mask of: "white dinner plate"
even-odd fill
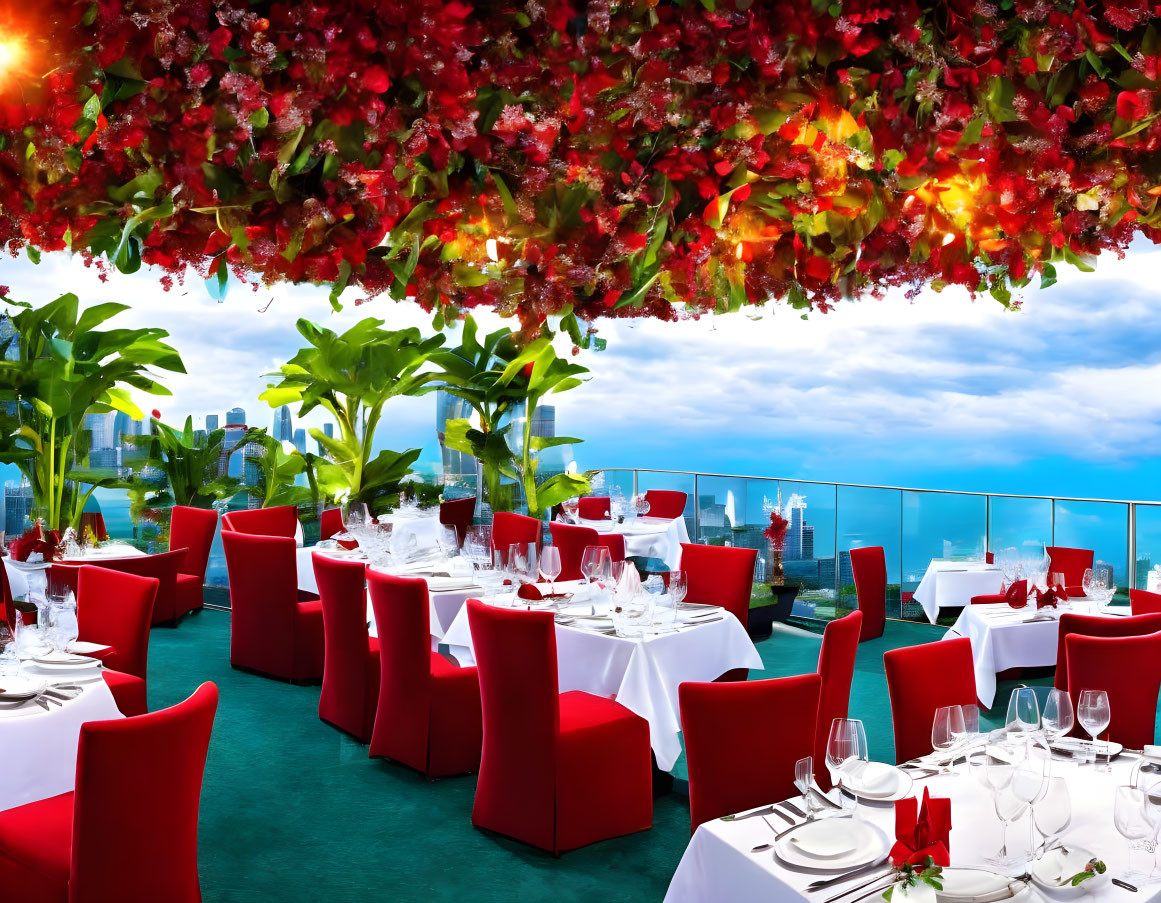
[[[1108,880],[1108,874],[1097,874],[1076,886],[1066,883],[1075,875],[1082,871],[1090,860],[1097,857],[1088,849],[1068,847],[1067,851],[1058,847],[1049,851],[1042,857],[1031,864],[1029,870],[1033,882],[1040,887],[1052,891],[1055,896],[1078,896],[1094,889]]]
[[[945,867],[942,871],[942,890],[935,891],[937,903],[993,903],[997,901],[1011,899],[1027,892],[1027,885],[1009,877],[983,869]]]
[[[1091,740],[1074,737],[1061,737],[1050,744],[1051,749],[1055,751],[1066,752],[1074,754],[1081,751],[1090,751],[1095,747],[1096,753],[1101,756],[1107,755],[1111,758],[1119,755],[1124,749],[1123,745],[1115,742],[1101,741],[1096,741],[1095,745]]]
[[[847,818],[829,818],[805,823],[798,828],[783,835],[773,844],[777,857],[789,865],[820,871],[836,871],[853,869],[882,860],[890,849],[890,843],[885,833],[876,826],[865,821]]]
[[[54,652],[44,656],[35,657],[31,660],[37,667],[52,670],[77,670],[97,667],[101,664],[99,660],[88,656]]]
[[[1132,610],[1130,606],[1119,605],[1121,606],[1103,606],[1098,609],[1098,614],[1115,617],[1123,617],[1132,615]]]
[[[69,644],[68,648],[68,652],[78,655],[88,655],[95,652],[110,649],[110,645],[77,640]]]
[[[40,694],[43,690],[45,685],[43,679],[39,679],[25,675],[0,677],[0,701],[10,701],[30,699]]]
[[[860,774],[843,774],[843,789],[849,793],[854,792],[861,799],[884,802],[899,800],[910,794],[913,784],[912,777],[898,768],[887,763],[875,762],[868,762]]]
[[[605,631],[613,628],[613,623],[610,618],[594,617],[578,618],[563,626],[573,627],[584,630],[597,631]]]

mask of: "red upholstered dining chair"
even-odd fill
[[[596,530],[588,527],[552,522],[549,526],[553,545],[559,549],[561,564],[561,570],[557,580],[582,580],[581,564],[585,548],[589,546],[603,546],[609,549],[610,561],[622,561],[625,557],[625,549],[624,536],[616,533],[601,534]]]
[[[971,597],[970,604],[996,604],[1016,602],[1020,605],[1026,604],[1028,600],[1027,580],[1020,580],[1012,583],[1005,592],[996,594],[988,594]]]
[[[319,680],[323,674],[324,643],[322,609],[319,600],[300,601],[297,580],[295,540],[287,537],[254,535],[226,530],[222,535],[229,583],[231,610],[231,665],[278,678],[300,681]]]
[[[648,723],[615,701],[580,691],[558,692],[554,617],[552,612],[499,609],[471,599],[467,603],[480,683],[483,723],[483,747],[472,818],[473,825],[516,838],[556,854],[601,840],[647,829],[652,825],[651,759]]]
[[[678,687],[681,724],[688,766],[691,833],[703,822],[795,795],[795,762],[812,754],[816,731],[821,680],[817,673],[772,679],[731,683],[709,682],[684,682]]]
[[[354,736],[362,743],[370,743],[379,687],[379,653],[377,640],[368,636],[366,592],[366,567],[363,562],[342,560],[314,553],[312,560],[322,611],[324,634],[324,667],[319,703],[320,719]]]
[[[494,514],[491,533],[493,550],[501,552],[506,557],[509,546],[513,543],[525,544],[535,542],[539,551],[542,539],[542,525],[539,519],[511,512],[498,512]]]
[[[863,617],[862,612],[855,610],[842,618],[830,621],[825,627],[817,667],[821,680],[821,687],[818,708],[817,727],[812,754],[816,780],[825,791],[830,789],[830,774],[825,765],[826,748],[833,719],[848,717],[849,700]]]
[[[17,615],[11,590],[11,586],[7,574],[7,568],[0,561],[0,599],[2,606],[0,613],[10,629],[14,629]]]
[[[1068,660],[1065,654],[1066,646],[1066,637],[1073,634],[1086,636],[1109,637],[1139,636],[1161,631],[1161,613],[1151,613],[1126,617],[1107,617],[1066,612],[1059,617],[1057,658],[1054,687],[1063,690],[1069,690]]]
[[[683,517],[688,496],[685,492],[666,490],[647,490],[644,495],[650,506],[646,516],[671,519]]]
[[[1051,546],[1046,548],[1050,561],[1048,574],[1063,573],[1066,586],[1069,596],[1077,597],[1085,595],[1082,586],[1084,571],[1093,566],[1094,556],[1093,550]]]
[[[891,706],[896,758],[898,764],[932,752],[931,734],[935,711],[944,706],[978,704],[975,683],[971,641],[965,637],[894,649],[884,653],[884,663]]]
[[[476,771],[480,765],[482,727],[480,689],[476,667],[458,667],[431,648],[428,589],[425,579],[392,576],[376,571],[368,571],[368,585],[380,637],[378,701],[369,755],[388,757],[417,770],[429,778]]]
[[[204,606],[203,593],[208,562],[218,522],[218,514],[216,510],[181,506],[176,506],[172,509],[169,546],[170,550],[185,549],[186,553],[176,577],[176,616],[180,617],[189,612],[201,610]]]
[[[222,532],[236,532],[255,535],[296,538],[299,523],[297,508],[293,506],[276,506],[274,507],[234,511],[224,514],[222,518]]]
[[[1068,665],[1068,691],[1075,709],[1082,691],[1086,689],[1106,690],[1111,718],[1106,737],[1127,747],[1139,749],[1154,743],[1154,728],[1161,678],[1161,632],[1138,636],[1100,637],[1071,634],[1065,638],[1065,648]]]
[[[757,551],[753,549],[682,543],[680,564],[687,577],[686,602],[719,605],[734,615],[744,627],[747,625]],[[719,677],[718,680],[743,681],[748,678],[748,669],[732,669]]]
[[[851,548],[849,552],[856,592],[858,608],[864,614],[860,642],[880,637],[884,633],[887,575],[884,549],[880,547]]]
[[[454,527],[458,543],[462,547],[468,528],[473,524],[476,502],[476,498],[472,496],[466,498],[441,501],[439,508],[439,520],[442,525]]]
[[[218,700],[218,689],[213,683],[204,683],[186,700],[170,708],[125,719],[87,722],[80,727],[75,791],[0,812],[0,882],[5,900],[14,903],[200,903],[197,854],[198,814],[206,757]]]
[[[1138,589],[1129,589],[1129,598],[1131,611],[1134,616],[1161,612],[1161,594]]]
[[[610,496],[585,496],[578,499],[578,508],[577,513],[580,518],[590,520],[608,519],[610,517],[611,503]]]
[[[120,711],[127,716],[147,713],[147,664],[151,615],[158,590],[158,579],[113,570],[103,567],[85,565],[76,568],[78,639],[111,647],[97,655],[105,665],[102,676],[109,687]]]
[[[156,554],[114,559],[100,559],[99,567],[156,579],[158,583],[157,598],[153,608],[152,625],[166,624],[175,625],[177,618],[182,614],[178,610],[178,574],[186,558],[187,549],[182,548]]]
[[[343,522],[341,509],[337,508],[330,508],[322,511],[320,517],[320,541],[329,539],[346,529]]]

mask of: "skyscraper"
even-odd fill
[[[306,429],[301,427],[294,430],[293,435],[293,443],[296,449],[302,454],[306,453]]]
[[[334,434],[334,425],[329,422],[323,424],[322,428],[324,435],[328,438],[333,438]],[[318,442],[318,452],[320,456],[327,456],[327,451],[321,442]]]
[[[246,414],[243,409],[236,407],[226,413],[225,417],[226,425],[244,425],[246,422]]]
[[[242,438],[247,428],[245,424],[245,412],[240,408],[233,408],[225,414],[225,436],[219,461],[218,474],[242,479],[243,474],[245,453],[243,449],[232,455],[229,453]]]
[[[287,405],[283,405],[275,411],[272,434],[274,439],[279,442],[288,441],[293,441],[294,434],[290,410]]]
[[[207,414],[205,419],[206,421],[206,432],[210,433],[218,429],[219,417],[215,414]]]

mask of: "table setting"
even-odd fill
[[[615,492],[610,494],[610,517],[600,519],[580,518],[579,513],[579,499],[569,499],[563,505],[558,521],[590,528],[600,533],[618,533],[624,536],[627,557],[659,558],[672,570],[680,567],[681,544],[690,541],[684,518],[661,518],[648,516],[649,504],[643,493],[627,499]]]
[[[922,579],[916,588],[913,597],[921,606],[930,623],[936,623],[940,608],[966,606],[973,596],[999,593],[1004,583],[1004,575],[998,565],[986,563],[985,557],[981,554],[970,558],[932,558]]]
[[[826,766],[836,787],[824,794],[814,782],[812,760],[799,761],[794,780],[800,795],[699,825],[670,883],[666,903],[736,899],[804,899],[817,903],[851,903],[906,900],[910,903],[991,903],[1002,900],[1148,900],[1161,897],[1161,866],[1156,857],[1161,828],[1161,747],[1136,750],[1068,736],[1076,721],[1094,739],[1109,725],[1108,701],[1101,690],[1082,700],[1074,717],[1068,694],[1051,690],[1042,705],[1031,687],[1013,694],[1004,728],[979,734],[975,706],[947,706],[936,711],[932,728],[933,752],[895,767],[868,758],[861,721],[836,718],[826,746]]]
[[[1110,606],[1116,590],[1111,568],[1099,565],[1086,570],[1082,583],[1085,596],[1069,596],[1063,585],[1063,575],[1045,575],[1039,584],[1015,576],[1019,571],[1012,571],[1013,582],[1006,587],[1006,603],[975,604],[966,606],[943,639],[967,636],[971,641],[978,699],[987,707],[991,706],[996,690],[997,674],[1013,668],[1051,667],[1057,663],[1060,615],[1066,612],[1105,617],[1125,616],[1131,613],[1129,606]]]
[[[48,582],[47,572],[54,562],[71,563],[98,563],[103,560],[145,556],[146,553],[125,542],[113,540],[99,542],[78,538],[73,528],[68,528],[59,543],[54,544],[27,534],[11,543],[3,560],[13,597],[17,599],[43,596]]]

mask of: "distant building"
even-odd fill
[[[441,453],[441,461],[445,481],[454,481],[469,477],[474,480],[477,468],[475,458],[463,452],[446,447],[445,442],[446,424],[448,420],[471,418],[472,408],[466,401],[439,389],[436,394],[436,431]]]
[[[210,433],[218,429],[219,419],[218,415],[214,414],[207,414],[205,419],[206,423],[206,432]]]
[[[288,405],[283,405],[276,410],[273,424],[272,435],[275,440],[280,442],[287,441],[293,441],[294,433],[290,411]]]
[[[302,454],[306,455],[306,429],[301,427],[293,430],[293,443],[296,449]]]
[[[115,447],[115,414],[109,413],[92,413],[84,415],[84,428],[90,432],[90,446],[91,450],[106,449],[111,449]]]
[[[334,425],[328,422],[323,424],[323,433],[328,438],[333,438],[334,434]],[[321,442],[317,442],[319,456],[327,456],[327,451]]]
[[[241,476],[244,484],[248,486],[259,486],[262,481],[262,473],[259,465],[248,459],[253,458],[264,458],[267,453],[266,449],[260,442],[250,441],[234,456],[242,465]],[[260,505],[260,500],[251,498],[251,508]],[[235,461],[231,460],[231,471]],[[256,500],[258,505],[253,504]]]
[[[244,449],[239,449],[237,453],[230,455],[231,451],[237,443],[241,441],[247,429],[245,421],[245,412],[240,408],[234,408],[226,413],[225,436],[219,460],[218,474],[241,479],[244,471]]]
[[[25,522],[33,509],[33,498],[31,486],[25,486],[9,483],[4,486],[4,529],[7,537],[16,537],[23,533]]]
[[[89,467],[93,470],[117,470],[121,467],[122,456],[120,448],[95,448],[90,451],[89,458]]]

